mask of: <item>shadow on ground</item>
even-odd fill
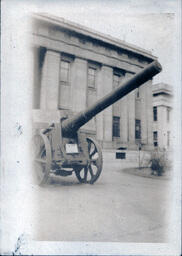
[[[121,170],[125,173],[129,173],[127,174],[135,175],[147,178],[157,179],[161,180],[162,179],[171,179],[171,171],[167,171],[161,176],[156,175],[158,174],[152,174],[152,172],[151,168],[128,168]]]
[[[84,185],[80,183],[79,182],[76,178],[75,176],[75,180],[73,179],[71,179],[67,177],[52,176],[50,177],[49,178],[47,182],[44,186],[49,187],[53,186],[54,187],[59,186],[57,187],[62,186],[80,186]]]

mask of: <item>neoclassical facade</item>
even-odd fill
[[[36,127],[45,127],[49,123],[54,122],[58,122],[62,114],[72,115],[86,108],[121,84],[124,80],[129,78],[156,59],[151,53],[142,49],[119,40],[57,17],[40,14],[33,17],[33,29],[32,33],[33,41],[34,65],[34,81],[33,120]],[[153,135],[152,124],[153,120],[152,111],[152,80],[149,81],[96,116],[82,127],[82,131],[96,138],[104,148],[114,148],[137,149],[139,141],[144,149],[151,149],[153,146]]]

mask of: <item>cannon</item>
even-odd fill
[[[103,165],[101,146],[92,138],[87,136],[79,129],[96,115],[123,97],[149,80],[154,76],[159,73],[162,69],[161,65],[156,61],[154,61],[132,77],[117,88],[102,98],[85,110],[80,112],[72,117],[62,116],[59,123],[54,123],[45,129],[41,129],[38,134],[34,135],[35,151],[34,160],[35,168],[38,184],[41,185],[47,182],[49,176],[54,175],[68,176],[74,172],[80,183],[87,183],[92,184],[97,181],[102,171],[102,163]]]

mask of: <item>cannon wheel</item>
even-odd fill
[[[34,163],[35,173],[34,173],[36,177],[35,178],[36,182],[38,185],[42,185],[46,183],[48,179],[50,170],[51,168],[51,161],[52,159],[51,154],[51,150],[50,143],[47,136],[41,133],[39,134],[34,136]]]
[[[75,173],[78,180],[82,183],[86,183],[93,184],[99,177],[101,173],[102,169],[103,161],[101,148],[99,144],[93,139],[89,137],[87,138],[86,138],[88,145],[88,152],[90,160],[90,162],[87,167],[75,170]]]

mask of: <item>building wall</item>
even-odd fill
[[[153,132],[157,131],[158,137],[158,148],[163,149],[169,150],[172,149],[172,121],[173,115],[172,117],[173,112],[172,103],[172,91],[168,89],[169,85],[163,84],[157,84],[159,85],[155,85],[155,87],[153,91],[153,107],[157,107],[157,121],[153,121]],[[169,117],[168,114],[168,110],[169,112]]]
[[[84,109],[114,89],[114,73],[120,73],[118,86],[125,80],[131,77],[152,61],[152,55],[150,59],[136,52],[130,52],[98,40],[81,35],[69,30],[64,29],[60,26],[51,25],[51,22],[46,23],[39,20],[34,28],[33,33],[35,60],[35,74],[36,80],[34,84],[34,120],[38,120],[37,116],[41,119],[40,124],[51,122],[54,119],[57,123],[63,113],[71,115]],[[137,149],[137,144],[135,136],[135,118],[139,119],[141,123],[141,142],[143,147],[147,149],[153,144],[151,140],[152,134],[152,92],[151,88],[152,80],[141,86],[139,99],[136,98],[136,90],[125,97],[99,114],[82,127],[82,130],[92,136],[96,137],[105,148],[111,148],[126,147],[132,149]],[[62,83],[60,76],[61,64],[61,60],[69,62],[69,84]],[[95,68],[95,88],[90,88],[88,84],[88,67]],[[113,137],[113,116],[119,117],[120,126],[119,137]],[[40,58],[40,51],[42,54]]]

